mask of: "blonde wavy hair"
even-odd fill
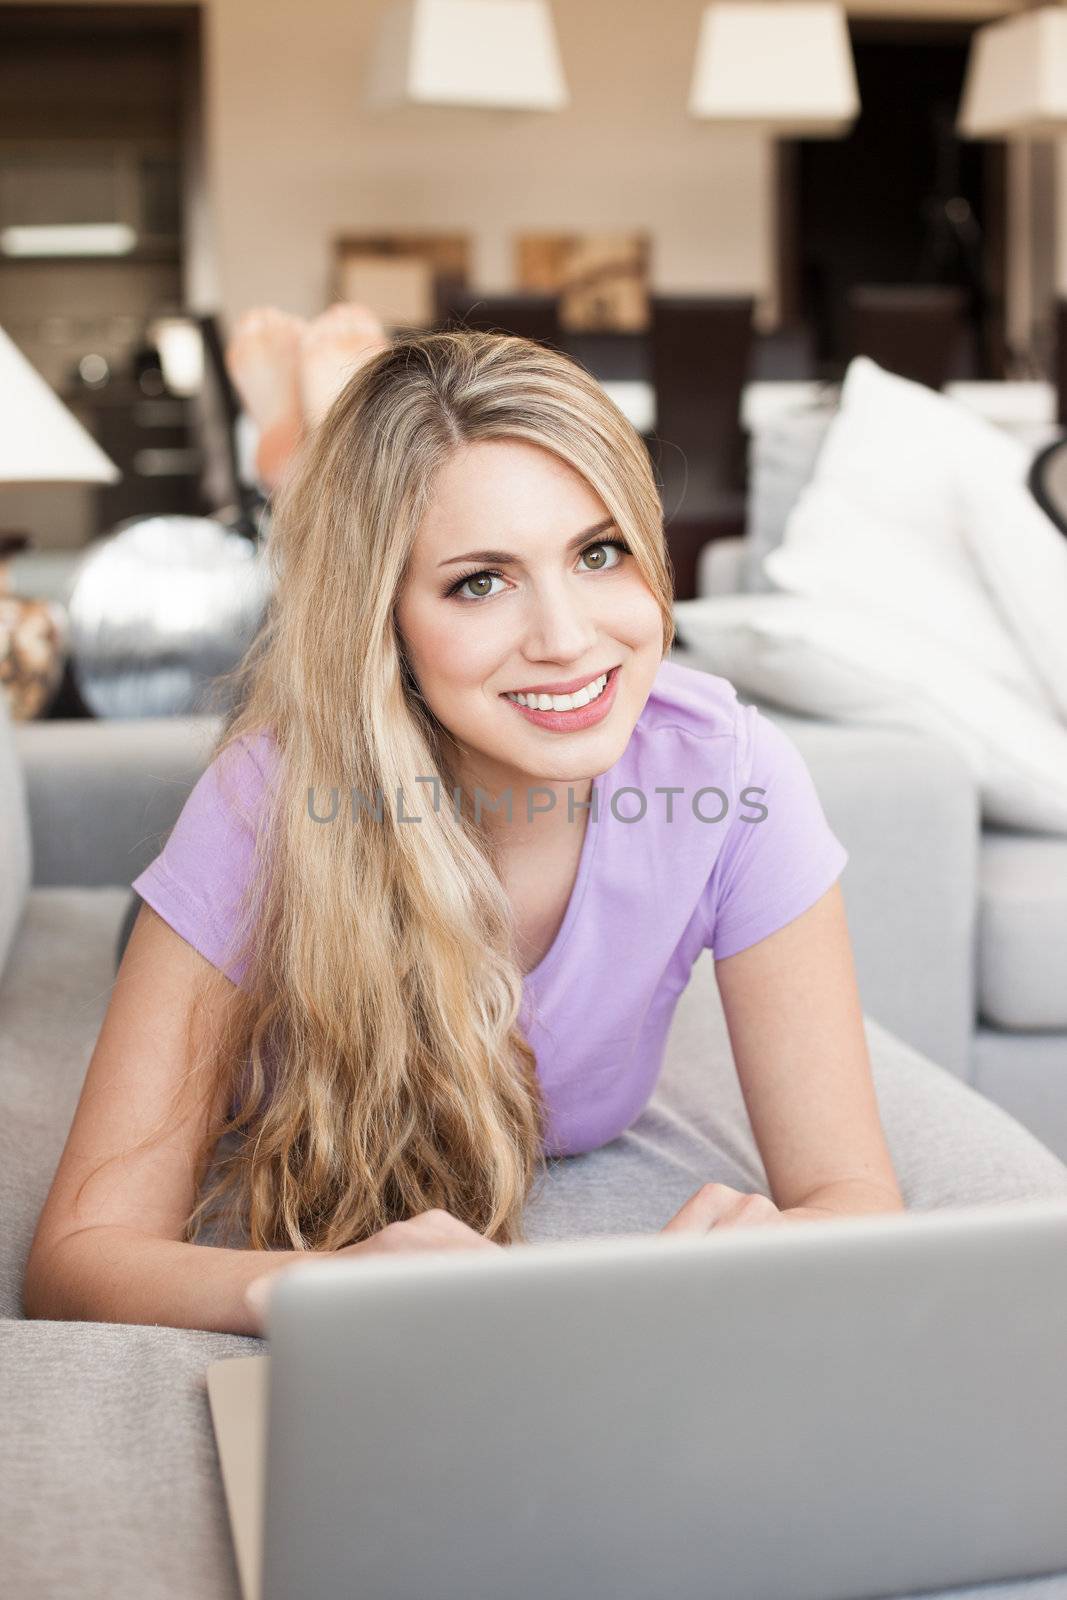
[[[567,355],[521,338],[465,330],[401,338],[358,369],[305,445],[276,505],[265,549],[273,584],[262,630],[227,683],[233,700],[213,753],[224,775],[233,746],[268,730],[279,760],[248,821],[256,847],[231,949],[248,968],[212,1028],[196,1023],[196,1011],[233,985],[212,966],[189,1024],[190,1074],[206,1074],[213,1098],[196,1162],[196,1201],[182,1237],[196,1243],[210,1223],[221,1223],[253,1247],[331,1251],[365,1239],[388,1224],[439,1206],[498,1243],[523,1240],[522,1213],[544,1167],[544,1112],[534,1054],[517,1021],[524,992],[513,917],[484,824],[475,826],[471,795],[425,810],[419,826],[398,825],[391,797],[424,795],[416,780],[436,774],[446,795],[462,788],[454,743],[423,701],[393,615],[436,475],[455,449],[469,440],[515,439],[533,442],[570,465],[603,500],[662,611],[664,655],[673,643],[672,584],[659,495],[644,442],[594,379]],[[384,795],[382,820],[362,806],[331,827],[309,824],[311,793]]]

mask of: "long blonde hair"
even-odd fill
[[[544,1162],[544,1113],[533,1052],[518,1026],[524,979],[515,953],[513,916],[487,835],[462,806],[423,807],[419,826],[398,825],[393,797],[425,795],[417,780],[436,773],[446,796],[460,786],[452,741],[424,704],[393,615],[437,471],[462,442],[508,438],[534,442],[571,465],[602,498],[662,610],[664,654],[673,642],[672,585],[658,492],[645,444],[593,378],[564,354],[514,336],[454,330],[399,339],[356,372],[305,446],[276,506],[266,552],[274,582],[263,628],[234,675],[235,699],[213,755],[268,730],[277,751],[277,770],[254,816],[255,862],[234,939],[248,966],[221,1031],[204,1041],[196,1068],[209,1074],[225,1111],[208,1120],[196,1165],[199,1192],[220,1137],[238,1143],[186,1221],[184,1239],[195,1242],[211,1218],[224,1219],[254,1247],[329,1250],[363,1240],[393,1221],[439,1206],[499,1243],[523,1239],[522,1214]],[[330,827],[308,824],[309,793],[335,790],[385,798],[380,822],[367,805]],[[228,981],[212,968],[204,991]]]

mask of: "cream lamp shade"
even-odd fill
[[[27,484],[46,482],[91,483],[114,483],[122,477],[120,472],[1,328],[0,333],[0,483]]]
[[[803,137],[835,137],[847,134],[860,111],[860,102],[844,6],[824,0],[720,0],[705,7],[701,22],[688,109],[693,116]]]
[[[964,137],[997,139],[1009,134],[1026,134],[1035,137],[1062,135],[1067,119],[1067,8],[1052,4],[982,28],[973,35],[956,130]]]
[[[406,104],[527,110],[557,110],[569,104],[548,0],[398,0],[384,13],[368,81],[368,103],[378,109]]]

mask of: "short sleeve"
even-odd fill
[[[741,782],[736,812],[708,882],[703,901],[707,934],[706,943],[717,961],[742,950],[772,934],[811,907],[836,881],[848,860],[848,854],[828,824],[807,765],[793,740],[774,722],[749,704],[740,709],[746,721],[751,758]]]
[[[247,964],[231,961],[229,947],[235,930],[240,903],[247,886],[255,859],[255,817],[265,791],[270,749],[266,734],[237,741],[215,758],[194,786],[163,848],[130,886],[185,940],[239,985]]]

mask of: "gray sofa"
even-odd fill
[[[983,824],[974,782],[947,745],[936,806],[947,806],[946,786],[957,786],[957,817],[967,836],[941,840],[950,851],[950,874],[937,874],[937,892],[950,894],[933,923],[952,942],[924,973],[911,956],[931,957],[926,919],[934,907],[923,897],[910,918],[903,898],[913,884],[906,855],[918,845],[918,836],[896,831],[897,861],[887,856],[871,869],[878,875],[904,871],[896,922],[885,923],[885,939],[873,922],[853,928],[868,983],[863,1003],[898,1033],[1001,1105],[1067,1161],[1067,839]],[[702,550],[697,579],[700,595],[744,593],[745,538],[719,540]],[[888,732],[836,725],[842,766],[849,765],[848,749],[867,804],[876,797],[863,776],[870,738],[888,738]],[[818,718],[798,718],[778,706],[756,702],[791,731],[807,721],[812,735],[831,726]],[[899,938],[902,922],[910,923],[906,938],[919,943],[914,953]],[[837,795],[829,792],[826,816],[837,806]],[[699,653],[687,657],[699,666]]]
[[[965,1037],[955,1037],[944,1055],[929,1051],[1030,1128],[1067,1161],[1067,838],[982,824],[976,796],[973,867],[954,881],[956,958],[967,988]],[[833,416],[833,391],[824,405],[787,411],[753,432],[749,448],[749,508],[743,538],[718,539],[703,547],[697,563],[697,595],[764,594],[776,588],[760,566],[764,556],[780,543],[790,510],[811,477]],[[917,1013],[914,1023],[897,1009],[889,1026],[920,1048],[928,1048],[924,1019]],[[1045,440],[1045,433],[1030,426],[1015,430],[1033,448]],[[907,1011],[907,975],[902,970],[895,988],[897,1004]],[[765,706],[776,717],[788,717],[784,708]],[[1055,426],[1048,437],[1060,437]]]
[[[5,1593],[30,1600],[237,1600],[238,1585],[205,1393],[204,1369],[211,1360],[261,1351],[255,1339],[166,1327],[24,1320],[19,1289],[33,1230],[63,1145],[113,982],[116,937],[129,901],[129,884],[157,850],[208,756],[214,723],[205,719],[9,725],[0,695],[0,1219],[0,1568]],[[974,796],[949,755],[903,735],[857,733],[783,717],[810,765],[830,820],[852,855],[843,883],[857,958],[876,1088],[894,1162],[908,1208],[1036,1194],[1067,1195],[1067,1172],[1024,1128],[965,1085],[971,983],[968,941],[976,895],[977,831]],[[671,1032],[661,1088],[633,1128],[607,1148],[561,1163],[529,1236],[543,1239],[656,1228],[707,1178],[768,1192],[736,1080],[709,956],[704,956],[680,1002]],[[952,1600],[1064,1600],[1067,1574],[952,1591]],[[911,842],[904,854],[885,847],[902,835]]]

